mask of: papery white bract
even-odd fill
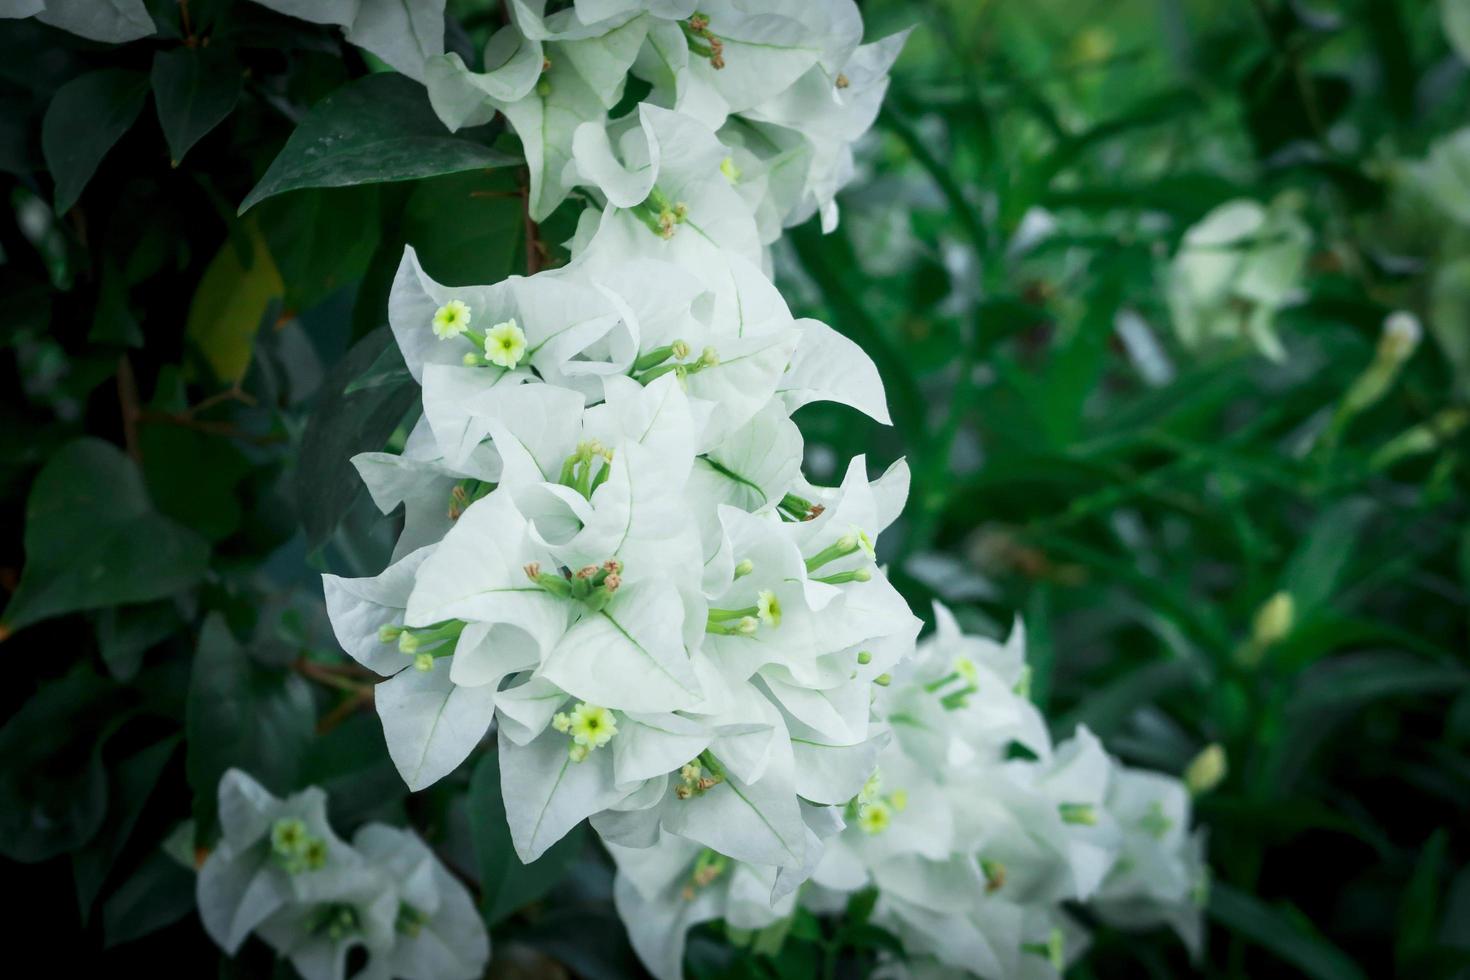
[[[199,871],[196,900],[207,933],[227,952],[233,955],[252,932],[291,962],[305,980],[346,980],[347,955],[357,947],[367,952],[367,963],[355,977],[412,980],[469,980],[482,974],[489,955],[488,934],[468,892],[413,833],[379,824],[364,825],[349,846],[334,834],[326,819],[326,795],[315,787],[283,800],[274,797],[246,773],[232,769],[223,776],[218,789],[221,838]]]
[[[1201,935],[1199,907],[1204,880],[1200,836],[1190,834],[1189,794],[1179,779],[1124,767],[1107,755],[1086,728],[1056,748],[1024,693],[1027,676],[1023,626],[1018,622],[1005,644],[963,634],[949,610],[936,605],[938,628],[912,661],[897,665],[894,679],[875,704],[875,713],[893,730],[863,744],[876,747],[862,765],[872,773],[828,813],[845,815],[797,901],[816,914],[841,912],[851,894],[872,886],[879,893],[870,919],[902,940],[906,959],[883,964],[884,976],[1057,977],[1087,946],[1086,931],[1062,909],[1065,902],[1084,902],[1106,921],[1125,929],[1170,924],[1194,951]],[[695,923],[719,917],[748,929],[773,928],[794,912],[789,899],[738,907],[732,898],[737,883],[763,872],[665,835],[647,849],[611,848],[620,870],[615,894],[639,955],[660,980],[682,977],[683,933]],[[1018,746],[1031,758],[1012,757]]]

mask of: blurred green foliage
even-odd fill
[[[775,258],[781,286],[799,313],[822,317],[874,354],[896,419],[890,430],[821,404],[802,410],[809,477],[822,482],[847,455],[910,459],[915,493],[885,557],[916,611],[937,596],[982,630],[1025,614],[1037,672],[1032,688],[1063,732],[1085,722],[1128,761],[1178,773],[1209,743],[1225,747],[1228,775],[1198,803],[1216,873],[1207,959],[1192,967],[1169,936],[1125,937],[1102,928],[1076,976],[1456,977],[1470,971],[1470,702],[1465,406],[1470,358],[1470,233],[1414,163],[1470,118],[1470,78],[1424,0],[871,0],[862,5],[872,38],[916,23],[835,233],[793,228]],[[221,958],[191,919],[193,879],[159,849],[188,815],[206,837],[219,772],[242,763],[276,792],[324,784],[340,831],[377,816],[412,823],[479,887],[501,969],[607,977],[639,975],[608,899],[609,869],[584,834],[521,869],[488,812],[497,804],[495,754],[410,799],[387,758],[364,678],[348,666],[325,625],[316,573],[373,574],[386,562],[393,530],[370,508],[347,458],[403,439],[416,399],[384,331],[386,288],[405,243],[442,282],[488,282],[558,259],[566,217],[527,229],[513,141],[495,124],[452,137],[434,124],[421,89],[368,63],[335,33],[229,0],[155,1],[164,38],[109,48],[27,22],[0,23],[1,367],[10,383],[0,410],[0,563],[9,678],[0,748],[0,850],[20,903],[13,935],[72,932],[52,966],[180,964],[207,974]],[[1168,266],[1188,228],[1238,198],[1291,210],[1312,233],[1300,294],[1275,319],[1285,357],[1269,360],[1244,341],[1185,347],[1171,330]],[[690,947],[702,977],[856,975],[889,940],[867,925],[862,895],[840,924],[799,917],[786,937],[737,937],[707,926]],[[1345,412],[1345,398],[1375,361],[1384,318],[1400,309],[1422,317],[1429,335],[1371,404]],[[452,1],[449,45],[472,63],[499,5]],[[305,146],[386,138],[391,151],[305,164]],[[272,976],[270,956],[255,946],[220,976]]]

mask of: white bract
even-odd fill
[[[852,894],[872,886],[878,893],[871,920],[902,939],[907,959],[883,964],[884,976],[1017,978],[1056,977],[1087,947],[1086,931],[1063,910],[1063,903],[1084,902],[1108,923],[1131,930],[1169,924],[1198,952],[1205,881],[1200,835],[1190,835],[1189,793],[1179,779],[1128,768],[1108,756],[1086,728],[1056,748],[1024,693],[1029,678],[1020,623],[1005,644],[963,634],[947,609],[936,605],[937,632],[900,666],[874,710],[893,736],[877,736],[876,770],[829,815],[846,818],[830,831],[811,880],[793,895],[757,902],[770,869],[732,861],[669,836],[646,849],[611,848],[620,870],[614,893],[636,949],[659,980],[681,978],[684,935],[696,923],[720,918],[733,928],[779,937],[798,904],[817,914],[841,912]]]
[[[219,782],[221,838],[199,871],[196,900],[207,933],[232,955],[252,932],[289,960],[305,980],[345,980],[348,955],[357,947],[367,952],[366,966],[352,975],[360,980],[466,980],[481,976],[489,956],[489,939],[471,896],[414,833],[374,823],[360,827],[350,846],[338,838],[326,821],[326,795],[315,787],[281,801],[240,770],[229,770]]]
[[[838,488],[813,487],[801,478],[802,438],[790,415],[813,400],[841,401],[886,424],[888,414],[877,368],[859,347],[819,322],[794,318],[764,271],[767,244],[812,191],[724,132],[741,113],[768,104],[765,126],[798,125],[803,111],[831,119],[812,130],[836,156],[870,124],[897,41],[865,54],[855,4],[841,0],[792,14],[781,5],[584,1],[548,15],[542,2],[512,0],[511,23],[491,39],[480,74],[452,55],[428,59],[425,76],[434,107],[450,127],[482,123],[499,110],[521,137],[531,172],[529,216],[542,219],[576,187],[590,197],[564,267],[484,286],[446,287],[434,281],[407,249],[389,297],[389,321],[410,373],[423,387],[423,413],[400,454],[366,453],[354,460],[379,508],[406,514],[392,566],[371,579],[325,578],[328,609],[342,649],[386,679],[375,693],[391,756],[411,788],[421,789],[457,768],[494,728],[511,835],[521,859],[530,861],[586,818],[609,841],[636,850],[667,839],[766,869],[766,898],[788,894],[812,872],[846,802],[864,785],[888,736],[870,726],[873,690],[912,650],[919,624],[877,564],[873,543],[901,510],[909,475],[901,462],[871,484],[863,459],[855,460]],[[648,100],[613,119],[630,72],[651,88]],[[678,70],[660,76],[653,62],[678,47]],[[820,74],[832,102],[808,105]]]
[[[483,54],[484,71],[473,72],[453,53],[429,59],[426,72],[431,103],[450,129],[486,122],[501,111],[522,141],[531,174],[530,212],[535,221],[546,217],[578,186],[590,189],[615,208],[629,209],[667,237],[686,223],[743,251],[771,243],[782,229],[820,211],[827,231],[837,222],[833,195],[852,177],[851,145],[872,126],[905,33],[862,46],[862,22],[854,0],[824,0],[796,5],[780,0],[608,0],[578,3],[547,15],[544,0],[512,0],[510,23],[491,38]],[[614,119],[629,83],[648,89],[639,107]],[[731,199],[742,202],[738,209],[722,206]]]

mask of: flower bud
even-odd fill
[[[1276,644],[1289,635],[1293,628],[1295,612],[1294,600],[1291,594],[1285,591],[1278,591],[1267,600],[1256,612],[1253,622],[1253,641],[1262,648]]]
[[[1228,773],[1227,755],[1222,746],[1217,743],[1212,743],[1204,748],[1187,766],[1184,775],[1185,784],[1193,795],[1198,796],[1209,792],[1219,785]]]
[[[1378,351],[1380,357],[1398,362],[1402,362],[1412,355],[1421,340],[1423,331],[1419,319],[1410,312],[1399,310],[1389,315],[1384,322],[1379,342]]]
[[[1084,803],[1063,803],[1058,806],[1059,815],[1065,823],[1084,826],[1095,826],[1097,822],[1097,811],[1093,805]]]

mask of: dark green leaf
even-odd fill
[[[25,536],[26,560],[21,581],[4,613],[4,626],[12,631],[46,618],[78,610],[149,601],[171,595],[196,584],[206,571],[209,549],[202,537],[153,510],[136,464],[113,446],[95,438],[82,438],[60,448],[37,477],[28,499]]]
[[[363,488],[350,459],[356,453],[380,450],[419,395],[416,385],[378,386],[348,394],[348,386],[376,363],[392,339],[388,328],[383,326],[354,345],[323,383],[323,390],[303,436],[294,486],[301,519],[311,548],[324,543]]]
[[[224,540],[240,526],[241,518],[239,485],[251,471],[250,461],[227,440],[178,425],[154,424],[140,428],[139,442],[148,490],[161,513],[195,530],[212,542]]]
[[[136,873],[108,898],[103,907],[104,947],[109,948],[140,938],[180,920],[195,907],[195,874],[181,866],[160,849],[153,851]]]
[[[1420,852],[1414,872],[1400,901],[1395,954],[1401,976],[1413,975],[1416,960],[1431,953],[1435,945],[1439,914],[1440,881],[1444,874],[1449,837],[1447,828],[1441,827],[1432,835]]]
[[[436,280],[449,285],[467,285],[496,282],[525,270],[525,234],[523,204],[515,180],[509,171],[479,171],[437,178],[418,184],[408,201],[402,225],[407,242],[414,247],[426,272]]]
[[[25,702],[0,731],[0,853],[15,861],[38,862],[73,849],[89,841],[100,827],[107,808],[108,784],[97,731],[110,694],[110,685],[90,672],[80,671],[45,686]]]
[[[285,304],[291,310],[309,309],[336,290],[360,280],[374,252],[379,232],[378,187],[367,186],[333,189],[315,189],[291,192],[264,203],[255,214],[285,286]]]
[[[241,69],[231,52],[219,47],[180,47],[155,53],[151,74],[151,82],[158,118],[168,144],[172,162],[176,167],[190,148],[228,115],[238,100],[242,86]]]
[[[471,779],[468,803],[473,843],[480,874],[482,911],[488,924],[493,925],[544,895],[563,878],[586,848],[586,829],[580,825],[555,844],[535,862],[524,866],[516,855],[512,844],[503,802],[497,752],[485,752],[476,766]]]
[[[308,187],[335,187],[414,179],[469,170],[510,165],[515,160],[467,139],[451,135],[434,114],[422,85],[394,73],[374,74],[347,85],[316,105],[294,132],[258,184],[243,201],[240,212],[277,193]]]
[[[68,211],[79,197],[105,155],[132,125],[141,111],[148,92],[148,77],[140,72],[104,68],[75,78],[57,90],[46,111],[42,126],[42,149],[48,167],[55,181],[55,209],[59,214]]]
[[[108,820],[94,839],[83,849],[73,855],[72,864],[79,908],[84,921],[88,918],[93,903],[110,870],[130,838],[141,814],[179,741],[179,735],[166,738],[120,763],[112,774]]]
[[[1221,883],[1212,885],[1208,909],[1211,916],[1226,927],[1257,943],[1315,980],[1366,980],[1366,976],[1350,957],[1314,930],[1303,916],[1287,908],[1274,908],[1245,893]]]
[[[1327,511],[1316,522],[1291,559],[1281,586],[1292,595],[1299,615],[1303,615],[1328,602],[1341,583],[1345,571],[1360,541],[1365,524],[1379,509],[1372,500],[1358,498],[1343,501]]]
[[[302,758],[314,734],[315,711],[310,690],[302,678],[288,671],[259,666],[233,637],[222,616],[213,613],[203,624],[191,674],[186,713],[187,773],[194,795],[194,818],[202,840],[210,833],[216,819],[218,779],[232,766],[247,772],[277,794],[295,790]]]
[[[144,654],[180,627],[181,621],[173,603],[168,601],[104,609],[97,614],[96,629],[101,656],[111,675],[118,681],[125,682],[136,676]]]

